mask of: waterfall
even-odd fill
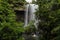
[[[36,9],[38,9],[38,5],[32,4],[28,4],[27,3],[26,8],[25,12],[26,10],[25,15],[25,26],[24,24],[25,28],[29,23],[29,22],[34,21],[34,24],[37,29],[37,25],[38,21],[35,17],[37,16],[35,15]],[[34,39],[38,40],[38,32],[36,30],[36,34],[32,35],[32,36],[37,38]]]
[[[27,26],[28,24],[28,6],[30,5],[26,5],[25,8],[26,8],[25,11],[25,25],[23,26]]]
[[[37,7],[38,9],[38,5],[32,4],[28,4],[27,3],[26,8],[25,12],[26,10],[25,15],[25,25],[23,26],[27,26],[28,25],[30,21],[36,21],[35,15],[34,12],[35,14]],[[36,25],[36,24],[35,23],[35,25]]]
[[[30,13],[29,20],[30,21],[35,20],[35,16],[34,11],[35,13],[35,9],[34,6],[35,8],[34,4],[30,4],[29,7],[30,7],[29,11],[30,9],[29,15]]]

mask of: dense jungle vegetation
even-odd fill
[[[24,5],[27,4],[25,0],[0,0],[0,40],[25,40],[23,36],[22,36],[24,33],[29,34],[33,33],[38,32],[38,40],[60,40],[60,0],[36,0],[36,2],[34,1],[31,3],[37,4],[39,6],[37,11],[35,12],[36,16],[36,19],[37,17],[39,21],[40,19],[38,26],[37,25],[38,29],[37,31],[35,27],[32,22],[31,24],[30,22],[30,25],[24,29],[23,24],[25,24],[21,22],[17,22],[16,19],[16,14],[15,10],[20,10],[21,8],[24,9],[25,8]],[[31,40],[36,40],[33,38],[33,36]],[[28,37],[27,36],[27,38],[28,38]]]

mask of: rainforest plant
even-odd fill
[[[24,24],[20,23],[16,22],[16,16],[14,11],[10,5],[8,1],[10,0],[0,0],[0,40],[23,40],[22,36],[22,32],[24,32],[24,29],[22,25]],[[22,1],[23,0],[21,0],[21,1]]]
[[[60,40],[60,0],[37,0],[36,4],[39,6],[38,11],[37,9],[36,15],[38,19],[39,20],[40,20],[38,27],[39,35],[39,40]]]

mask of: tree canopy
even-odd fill
[[[21,1],[23,4],[24,0],[18,0],[18,1],[17,0],[0,0],[0,40],[23,40],[23,38],[22,38],[22,33],[24,31],[24,28],[23,28],[22,23],[19,23],[16,21],[16,15],[15,15],[15,12],[14,9],[13,9],[15,6],[14,5],[16,5],[16,1],[17,3],[20,1]],[[14,6],[11,6],[11,4]],[[12,8],[13,7],[13,8]]]
[[[59,22],[60,18],[60,1],[58,0],[37,0],[37,4],[39,7],[36,13],[38,19],[42,21],[40,22],[39,23],[38,28],[40,35],[39,33],[40,37],[39,35],[40,40],[60,40],[60,20]]]

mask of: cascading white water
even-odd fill
[[[34,4],[30,4],[30,16],[29,20],[32,21],[30,20],[35,20],[35,16],[34,11],[35,13],[35,9],[34,6],[35,8]]]
[[[25,11],[25,25],[23,26],[27,26],[28,24],[28,6],[30,5],[26,5],[25,8],[26,8]]]
[[[34,12],[35,14],[37,7],[38,9],[38,5],[32,4],[27,4],[26,7],[25,18],[25,26],[27,26],[29,22],[33,20],[34,21],[36,21],[35,16]]]

